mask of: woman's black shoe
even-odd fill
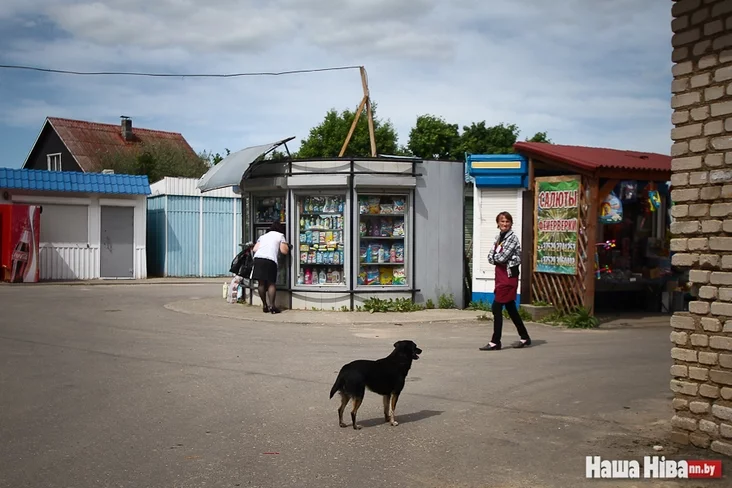
[[[501,345],[500,343],[491,345],[491,343],[490,343],[485,346],[479,348],[479,350],[486,351],[496,350],[500,350],[501,349]]]
[[[263,308],[263,312],[265,313],[269,313],[270,311],[269,307],[266,305],[264,305]]]
[[[512,347],[516,348],[523,348],[531,345],[531,340],[529,339],[525,340],[521,340]]]
[[[272,314],[276,314],[281,312],[281,310],[277,308],[273,307],[269,309]]]

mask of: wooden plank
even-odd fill
[[[598,203],[602,203],[605,199],[612,191],[619,182],[620,180],[611,179],[606,181],[599,190],[598,199]]]
[[[373,118],[372,110],[370,101],[370,97],[365,68],[361,65],[360,70],[363,90],[364,92],[364,97],[366,101],[367,113],[367,119],[368,123],[370,140],[371,152],[371,157],[375,157],[377,156]]]
[[[621,180],[636,180],[660,182],[667,182],[671,177],[671,171],[656,171],[642,170],[620,169],[599,169],[594,177]]]
[[[586,261],[584,281],[585,287],[583,301],[583,306],[588,309],[590,314],[594,314],[595,283],[594,268],[594,251],[596,243],[597,223],[598,219],[599,203],[597,198],[599,190],[599,182],[598,178],[588,178],[587,183],[589,187],[588,209],[586,233],[587,245]]]
[[[361,101],[358,107],[353,121],[348,134],[345,140],[341,149],[338,157],[342,157],[345,152],[347,147],[354,132],[361,113],[367,100],[365,96]]]

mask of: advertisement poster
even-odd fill
[[[12,213],[10,241],[11,245],[10,270],[10,282],[38,282],[40,273],[39,258],[40,214],[40,207],[30,205],[13,205]]]
[[[556,177],[536,178],[535,204],[536,212],[536,246],[534,251],[535,271],[545,273],[573,275],[577,274],[580,186],[580,177],[569,176],[567,177]]]

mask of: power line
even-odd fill
[[[60,74],[92,76],[127,76],[150,77],[171,77],[180,78],[185,77],[194,78],[227,78],[251,76],[279,76],[297,74],[333,71],[343,70],[360,69],[360,66],[346,66],[322,68],[294,70],[275,72],[247,72],[223,74],[198,74],[194,73],[188,74],[155,73],[143,72],[117,72],[113,71],[97,72],[90,72],[54,69],[29,66],[15,65],[0,65],[0,69],[24,70]]]

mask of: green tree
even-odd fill
[[[479,154],[509,154],[514,153],[514,146],[520,132],[518,128],[515,124],[507,124],[502,123],[491,127],[486,127],[485,121],[477,123],[473,122],[470,126],[464,126],[460,145],[462,153]]]
[[[538,132],[533,136],[530,138],[526,139],[526,142],[536,142],[547,143],[551,144],[553,142],[548,138],[546,130],[543,132]]]
[[[307,138],[303,140],[297,153],[297,158],[329,158],[338,156],[355,117],[355,112],[347,109],[340,113],[335,109],[331,109],[326,114],[322,122],[311,129]],[[395,129],[389,120],[383,121],[376,116],[376,104],[372,103],[372,109],[375,140],[377,153],[384,154],[399,154],[398,137]],[[371,151],[366,109],[364,108],[344,154],[347,157],[367,157],[371,155]]]
[[[415,125],[410,132],[407,147],[412,154],[418,157],[426,159],[447,160],[453,160],[462,159],[462,154],[460,150],[460,137],[457,124],[449,124],[443,118],[426,114],[418,117]]]
[[[211,168],[211,162],[202,155],[193,154],[188,150],[178,145],[166,142],[154,142],[156,143],[141,144],[136,151],[128,150],[124,151],[106,152],[99,156],[102,163],[102,169],[110,169],[119,174],[147,175],[151,184],[165,177],[178,177],[199,178]]]

